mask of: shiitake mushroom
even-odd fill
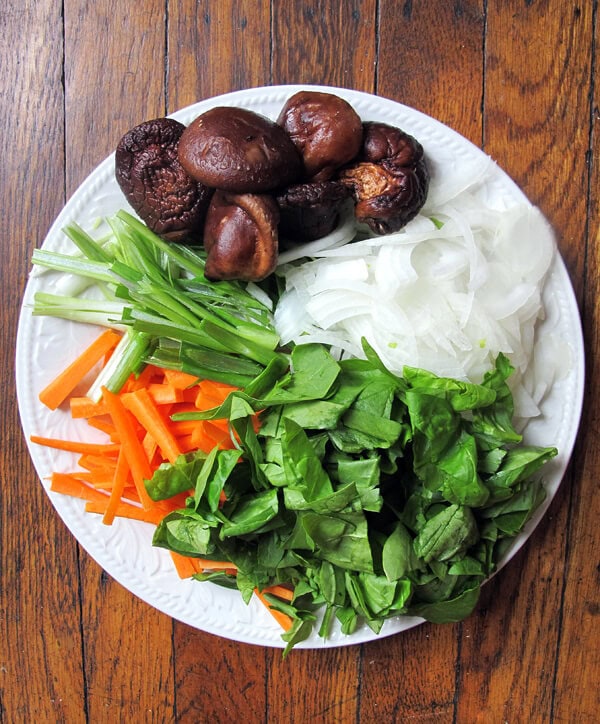
[[[127,132],[118,143],[115,156],[115,173],[116,179],[128,202],[144,222],[156,233],[171,241],[178,241],[201,234],[212,190],[190,177],[178,160],[178,144],[186,126],[170,118],[158,118],[141,123]]]
[[[337,95],[315,91],[300,91],[291,96],[283,106],[277,121],[287,133],[302,156],[306,180],[325,181],[331,179],[338,168],[353,160],[360,150],[362,138],[362,124],[361,119],[349,103]]]
[[[276,268],[278,256],[278,232],[279,212],[276,202],[269,194],[238,194],[217,190],[213,195],[207,214],[204,232],[204,245],[207,252],[205,275],[208,280],[225,280],[236,279],[248,281],[260,281],[273,272]]]
[[[310,241],[328,234],[337,224],[340,207],[350,195],[354,201],[356,218],[381,235],[399,230],[421,210],[428,192],[429,174],[420,142],[400,129],[380,122],[362,122],[350,104],[336,95],[314,91],[300,91],[286,101],[276,123],[253,111],[235,107],[216,107],[198,116],[187,128],[175,120],[163,118],[140,124],[122,137],[116,152],[116,178],[130,204],[151,229],[172,241],[203,235],[207,256],[205,275],[210,279],[262,280],[276,269],[279,234],[293,241]]]
[[[357,162],[340,172],[339,179],[351,189],[356,202],[355,214],[358,221],[367,224],[376,234],[388,234],[399,230],[417,215],[426,200],[430,178],[421,144],[413,137],[399,128],[379,122],[368,122],[363,124],[364,132],[362,147]]]
[[[178,149],[179,160],[191,177],[210,187],[237,193],[263,193],[292,183],[298,179],[302,170],[301,159],[291,139],[281,127],[266,117],[246,109],[234,107],[216,107],[198,116],[186,129],[182,135]]]
[[[338,181],[323,181],[291,185],[276,195],[276,200],[280,210],[280,221],[279,230],[281,238],[297,242],[314,240],[329,234],[337,225],[342,204],[350,197],[350,189]]]

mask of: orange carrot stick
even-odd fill
[[[184,401],[184,395],[182,390],[168,383],[153,383],[146,386],[148,391],[155,404],[159,405],[179,403]]]
[[[183,454],[196,451],[198,450],[198,446],[195,443],[191,435],[178,435],[177,438],[178,445]]]
[[[153,509],[145,509],[123,502],[119,502],[116,507],[115,512],[115,516],[138,520],[158,525],[164,516],[164,511]],[[97,501],[95,500],[86,502],[85,511],[87,512],[100,514],[104,516],[106,513],[108,502],[108,496],[103,496],[106,501]]]
[[[197,428],[202,426],[203,421],[199,420],[181,420],[179,421],[171,421],[169,426],[172,432],[178,437],[185,435],[192,434]]]
[[[121,448],[118,458],[112,483],[112,487],[109,500],[103,518],[103,523],[110,526],[114,520],[119,504],[123,495],[124,490],[130,471],[128,462],[123,448]]]
[[[97,501],[101,502],[108,501],[108,496],[98,491],[84,482],[70,475],[54,472],[51,477],[50,488],[51,491],[64,494],[89,501]]]
[[[233,572],[237,571],[237,566],[233,563],[229,561],[215,561],[207,559],[197,558],[198,565],[201,571],[211,571],[224,570]]]
[[[197,384],[199,380],[199,378],[193,375],[181,371],[164,369],[165,379],[175,387],[184,390]]]
[[[51,438],[35,435],[30,435],[31,442],[60,450],[83,454],[96,454],[100,455],[112,453],[118,453],[119,445],[114,443],[89,443]]]
[[[105,433],[110,438],[112,443],[119,443],[117,434],[113,424],[99,417],[94,416],[86,420],[88,425]]]
[[[143,388],[131,393],[122,394],[122,400],[125,407],[137,418],[140,423],[154,439],[164,456],[173,464],[182,453],[173,434],[151,398],[147,390]]]
[[[263,589],[262,593],[267,593],[278,597],[289,602],[293,601],[294,594],[293,590],[279,584],[274,584]]]
[[[93,342],[66,368],[43,389],[39,394],[40,401],[49,408],[53,410],[59,407],[67,398],[84,377],[103,357],[109,350],[114,349],[121,339],[121,335],[110,329],[102,332],[98,338]]]
[[[213,421],[202,421],[202,425],[197,427],[192,433],[192,440],[197,448],[205,452],[209,452],[217,445],[222,449],[232,449],[234,446],[228,431],[222,429],[219,425],[215,425]]]
[[[274,609],[262,593],[258,589],[254,589],[254,593],[284,630],[289,631],[293,625],[293,619],[286,614]]]
[[[148,365],[136,376],[132,375],[127,382],[125,391],[133,391],[148,386],[157,376],[162,379],[164,376],[159,368],[152,365]]]
[[[103,398],[124,448],[127,459],[139,497],[144,509],[149,510],[152,506],[152,502],[145,488],[144,481],[152,478],[152,470],[141,443],[138,438],[136,428],[129,413],[118,396],[104,387],[102,388]]]
[[[169,551],[174,563],[176,570],[181,579],[189,578],[199,571],[196,565],[194,558],[184,556],[173,551]]]
[[[85,469],[91,471],[95,471],[108,470],[112,472],[115,466],[118,453],[115,456],[90,454],[82,454],[78,460],[78,464]]]
[[[71,397],[69,402],[70,404],[71,416],[76,419],[83,418],[87,419],[106,414],[107,410],[105,404],[101,401],[96,403],[86,396],[81,396],[77,397]]]

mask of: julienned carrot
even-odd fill
[[[164,517],[164,512],[156,509],[145,509],[123,502],[119,502],[114,512],[115,516],[137,520],[158,525]],[[85,511],[91,513],[96,513],[105,516],[108,505],[108,496],[104,496],[105,501],[101,501],[95,500],[86,502]]]
[[[182,453],[177,444],[177,440],[169,428],[147,390],[143,388],[133,392],[122,395],[123,404],[133,414],[148,433],[152,436],[164,455],[171,463],[175,463],[177,459]]]
[[[264,595],[258,589],[254,589],[254,593],[284,630],[289,631],[293,625],[293,619],[288,615],[273,608]]]
[[[39,394],[39,398],[42,403],[52,410],[56,409],[64,402],[83,379],[102,358],[119,343],[121,336],[113,330],[107,329],[97,338],[64,370],[45,387]]]
[[[171,552],[171,555],[173,559],[180,577],[185,578],[190,577],[196,573],[216,571],[225,571],[235,576],[238,567],[233,563],[229,561],[218,561],[183,555]]]
[[[237,571],[237,566],[233,563],[229,561],[216,561],[208,559],[196,558],[200,570],[205,571],[212,571],[223,570],[235,572]]]
[[[184,556],[173,551],[169,551],[179,577],[183,579],[190,578],[198,572],[194,559],[190,557]]]
[[[50,491],[66,494],[70,496],[90,501],[108,501],[108,496],[98,491],[81,480],[65,474],[54,472],[51,477],[50,486]]]
[[[122,391],[124,392],[133,391],[146,387],[152,383],[155,378],[162,379],[164,376],[161,369],[156,367],[153,365],[147,365],[137,376],[132,375],[126,383]]]
[[[235,388],[228,385],[220,384],[206,380],[202,380],[197,386],[197,393],[194,399],[195,404],[198,409],[205,410],[220,406],[227,397]]]
[[[119,443],[118,436],[114,427],[111,423],[99,416],[91,416],[87,421],[88,425],[105,433],[110,438],[111,442],[115,443]]]
[[[147,390],[155,404],[160,405],[179,403],[184,401],[184,395],[182,390],[169,383],[152,383],[148,385]]]
[[[192,434],[202,423],[204,421],[198,420],[181,420],[177,421],[171,421],[170,428],[175,435],[179,438],[183,436]]]
[[[167,381],[175,387],[182,390],[195,386],[199,382],[199,378],[188,373],[176,370],[169,370],[165,369],[164,374]]]
[[[107,414],[106,406],[103,401],[95,402],[86,396],[70,397],[70,404],[71,416],[77,419],[82,418],[87,419]]]
[[[103,386],[102,394],[113,423],[121,440],[139,497],[144,509],[148,510],[152,508],[152,502],[146,490],[144,482],[152,477],[152,470],[143,448],[137,436],[136,429],[127,410],[118,396]]]
[[[123,447],[121,447],[118,458],[112,481],[112,485],[109,500],[103,516],[103,523],[107,525],[111,525],[114,519],[126,485],[130,472],[128,461]]]
[[[294,591],[282,585],[278,584],[274,584],[263,589],[262,592],[270,594],[287,601],[290,602],[294,599]]]
[[[83,454],[96,454],[100,455],[112,453],[117,455],[120,445],[112,443],[90,443],[68,440],[64,440],[35,435],[31,435],[30,440],[35,443],[56,449],[71,452]]]
[[[101,471],[112,473],[116,464],[117,456],[105,456],[94,454],[83,454],[78,459],[79,466],[91,472],[103,472]]]
[[[202,450],[207,453],[216,446],[226,449],[232,449],[234,446],[229,431],[215,423],[219,421],[201,421],[202,424],[197,427],[191,434],[192,440],[196,448]]]
[[[161,369],[148,364],[138,376],[132,375],[118,395],[102,388],[102,399],[97,403],[86,397],[72,395],[69,401],[72,418],[86,419],[90,426],[103,432],[111,442],[103,443],[85,443],[33,435],[32,442],[78,454],[79,471],[69,473],[53,473],[50,485],[51,490],[86,500],[86,511],[103,515],[103,523],[111,524],[116,516],[158,524],[169,512],[185,507],[189,490],[157,503],[150,499],[144,483],[165,460],[174,461],[181,453],[201,449],[207,453],[215,447],[228,448],[233,445],[227,420],[187,421],[173,422],[170,416],[175,413],[220,406],[235,387],[203,380],[186,373]],[[224,571],[234,576],[238,570],[233,563],[171,554],[180,577],[189,577],[201,572]],[[97,354],[102,345],[114,344],[99,357],[109,358],[120,337],[115,333],[102,333],[97,341],[81,355],[80,370]],[[282,587],[272,587],[265,592],[290,600],[291,593]],[[54,395],[64,382],[55,381],[47,387]],[[287,627],[292,620],[269,609]]]
[[[170,554],[179,577],[183,579],[190,578],[196,574],[202,572],[223,570],[234,575],[237,569],[233,563],[225,561],[216,561],[186,556],[171,551]],[[293,619],[285,613],[275,610],[264,594],[270,594],[288,602],[293,600],[293,591],[281,585],[273,585],[266,588],[261,592],[256,588],[254,592],[259,600],[267,609],[274,618],[285,631],[289,631],[293,625]]]

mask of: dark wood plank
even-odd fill
[[[122,134],[141,121],[165,114],[164,77],[165,27],[163,0],[150,0],[135,12],[128,6],[108,0],[97,2],[66,2],[64,8],[65,38],[66,149],[66,185],[69,193],[113,150]],[[141,601],[104,574],[94,561],[82,552],[81,572],[82,627],[85,632],[84,646],[87,708],[90,721],[128,720],[171,721],[174,717],[174,694],[171,639],[172,623],[170,619]]]
[[[461,630],[460,624],[441,626],[426,623],[414,629],[365,645],[362,658],[360,707],[361,721],[370,722],[375,714],[378,721],[392,721],[397,722],[412,721],[423,722],[436,721],[448,722],[453,720],[455,705],[455,664],[457,653],[456,642]]]
[[[169,19],[168,30],[168,105],[171,112],[205,98],[236,90],[270,84],[270,3],[266,0],[255,2],[251,0],[212,2],[200,2],[193,5],[183,0],[168,0]]]
[[[574,475],[570,501],[567,556],[553,707],[555,722],[571,721],[576,711],[580,721],[593,721],[600,710],[600,696],[597,683],[600,679],[600,646],[598,642],[599,619],[600,562],[598,538],[598,521],[600,517],[600,502],[597,495],[600,465],[598,401],[600,397],[600,302],[600,169],[596,160],[600,157],[600,138],[597,131],[600,114],[599,62],[597,53],[589,59],[594,61],[590,113],[583,113],[584,105],[580,105],[582,134],[587,121],[590,141],[588,172],[589,176],[588,217],[580,242],[578,236],[570,255],[571,260],[578,252],[583,258],[583,276],[575,281],[578,288],[583,292],[582,310],[588,360],[586,398],[579,440],[576,449],[577,457],[572,467]],[[595,20],[594,32],[596,49],[600,38],[599,16],[591,17],[591,8],[581,6],[584,13],[582,20],[588,29]]]
[[[0,473],[0,573],[0,718],[4,721],[85,721],[78,594],[77,551],[75,542],[59,520],[41,486],[28,455],[19,422],[15,397],[14,351],[19,305],[29,270],[29,259],[34,246],[40,245],[54,217],[64,202],[63,132],[62,49],[60,7],[48,0],[37,3],[3,5],[0,11],[0,45],[2,84],[2,168],[0,174],[3,232],[0,236],[2,267],[2,392],[0,396],[0,435],[3,451]],[[25,192],[24,178],[32,179]]]
[[[351,0],[347,2],[335,4],[319,2],[273,3],[272,72],[273,84],[301,83],[329,85],[373,92],[376,55],[376,4],[374,0]]]
[[[482,121],[484,16],[482,0],[471,2],[437,2],[419,3],[410,1],[381,0],[380,7],[378,68],[377,73],[377,93],[391,98],[422,111],[453,128],[477,145],[481,145]]]
[[[484,586],[479,604],[473,616],[463,623],[458,684],[458,720],[479,711],[483,721],[550,721],[555,653],[559,622],[557,613],[562,585],[562,568],[556,553],[555,538],[565,539],[555,530],[565,517],[554,518],[555,512],[560,512],[561,502],[557,500],[547,518],[547,523],[533,535],[524,548],[493,580]]]
[[[85,635],[84,647],[87,709],[89,713],[89,721],[108,722],[116,721],[175,722],[175,694],[171,640],[173,623],[170,618],[145,604],[115,581],[87,556],[82,556],[82,618]]]
[[[559,248],[565,258],[575,285],[583,278],[583,259],[584,229],[586,214],[588,177],[586,161],[589,133],[589,104],[592,31],[592,6],[588,3],[526,3],[514,1],[488,3],[486,56],[485,111],[485,148],[522,188],[532,202],[540,206],[557,232]]]
[[[77,2],[66,0],[64,13],[65,33],[65,100],[67,116],[66,134],[67,190],[70,194],[95,166],[114,150],[120,137],[134,124],[165,114],[165,6],[163,0],[148,0],[133,12],[130,5],[108,0],[97,2]]]
[[[577,279],[582,270],[582,232],[585,227],[587,176],[585,161],[588,131],[581,126],[581,109],[587,107],[586,97],[590,68],[591,13],[564,3],[487,2],[484,147],[543,210],[557,231],[560,247]],[[561,621],[561,604],[570,521],[568,498],[572,478],[568,475],[546,518],[515,560],[485,588],[482,604],[463,630],[469,632],[469,642],[463,641],[457,718],[469,717],[475,709],[485,717],[506,720],[546,721],[551,720],[556,657]]]
[[[236,642],[192,629],[179,623],[175,631],[175,648],[177,707],[177,724],[194,724],[198,722],[240,721],[266,722],[266,688],[265,651],[262,647]]]
[[[320,650],[293,650],[286,659],[282,659],[280,651],[271,651],[268,679],[268,721],[279,722],[315,722],[342,723],[355,721],[358,713],[360,698],[361,675],[360,668],[360,646]]]

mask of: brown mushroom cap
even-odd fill
[[[131,206],[150,229],[169,240],[178,241],[198,233],[203,227],[205,215],[212,191],[190,177],[178,160],[177,147],[185,126],[173,119],[159,118],[138,125],[126,133],[118,143],[115,156],[115,174],[117,182]]]
[[[362,139],[362,125],[360,117],[348,102],[336,95],[314,91],[300,91],[289,98],[282,109],[277,121],[289,135],[302,156],[306,178],[316,181],[323,181],[331,179],[338,168],[354,159],[360,150]]]
[[[267,118],[250,110],[234,107],[216,107],[197,117],[182,134],[178,150],[180,162],[191,177],[208,186],[238,193],[260,193],[284,186],[296,180],[301,175],[301,160],[293,143],[282,128]]]
[[[342,205],[350,196],[350,191],[345,185],[336,181],[325,181],[292,185],[277,195],[276,200],[279,206],[281,216],[279,228],[280,236],[293,241],[310,241],[323,237],[334,229],[339,219],[339,213]]]
[[[278,233],[279,211],[276,203],[270,195],[242,194],[234,194],[218,190],[213,196],[207,215],[204,234],[204,245],[207,252],[205,275],[209,280],[219,280],[236,279],[248,281],[259,281],[274,271],[278,258]]]
[[[355,213],[357,220],[367,224],[376,234],[386,234],[396,232],[417,215],[425,202],[429,184],[429,174],[424,157],[423,149],[417,140],[400,129],[383,123],[364,123],[364,139],[358,162],[340,172],[340,180],[351,188],[356,202]]]

